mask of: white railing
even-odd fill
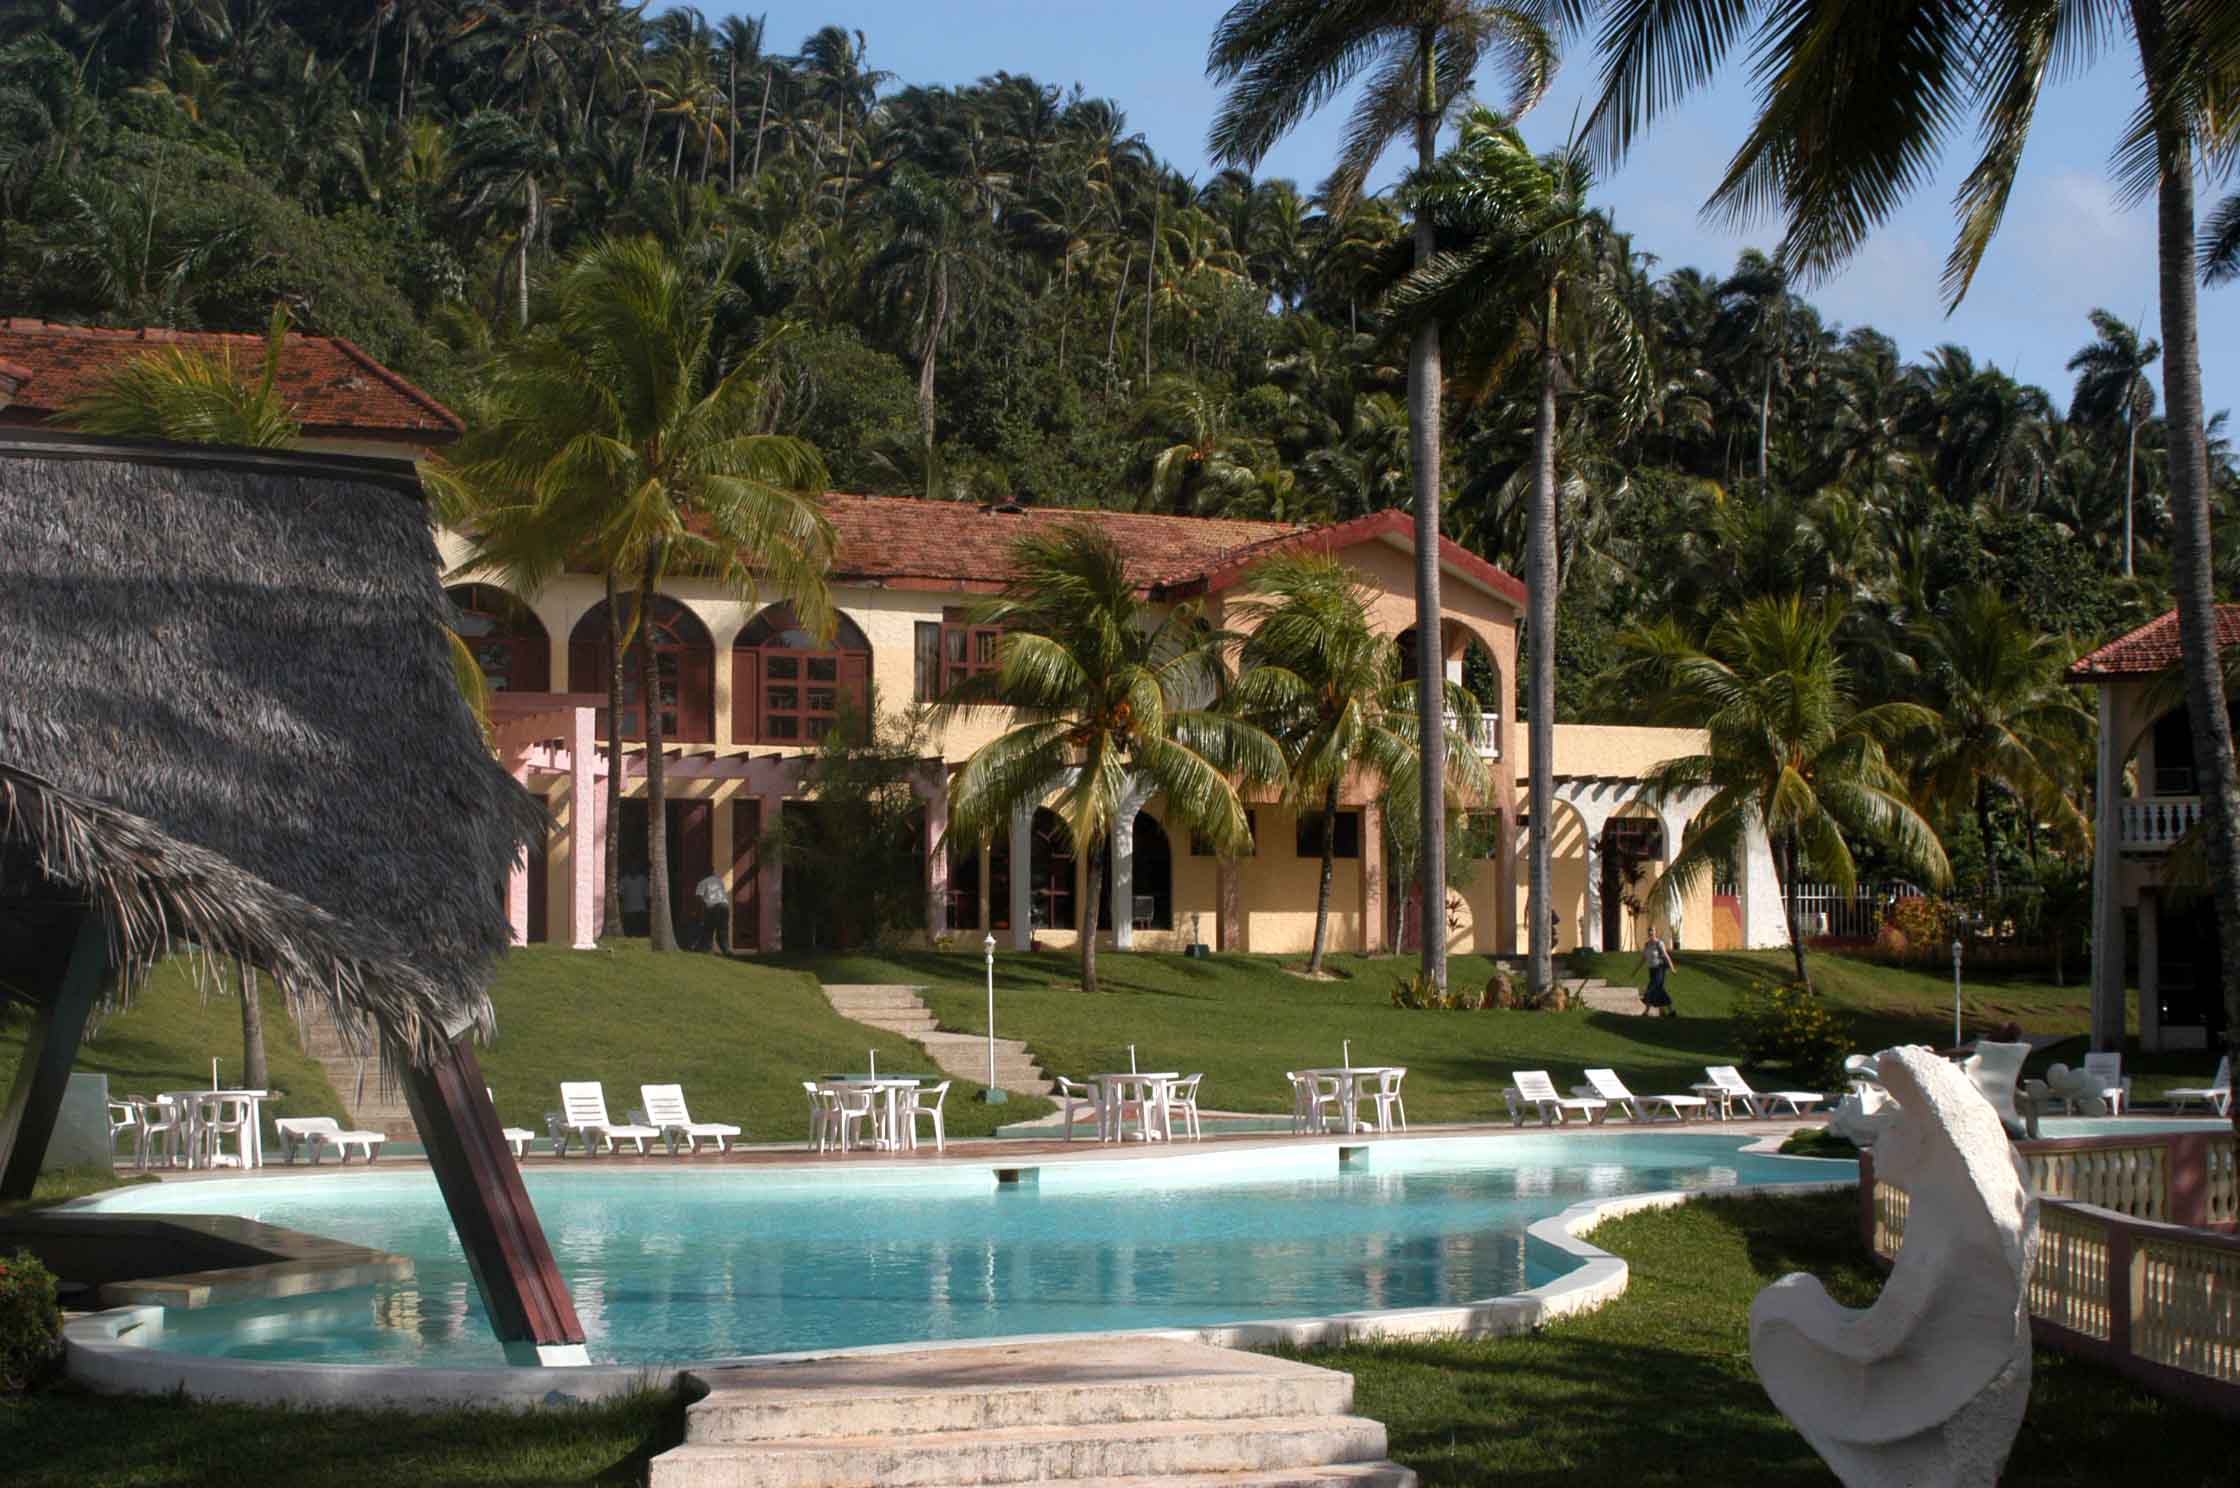
[[[2118,843],[2121,850],[2129,852],[2166,852],[2195,825],[2201,814],[2201,802],[2199,796],[2163,796],[2158,797],[2126,799],[2118,802]]]
[[[1824,936],[1854,940],[1871,940],[1880,932],[1889,910],[1899,898],[1919,897],[1921,890],[1910,883],[1858,884],[1850,894],[1841,893],[1831,884],[1806,882],[1795,886],[1794,895],[1801,934],[1808,938]]]
[[[1477,715],[1474,727],[1469,726],[1469,721],[1462,714],[1451,711],[1445,715],[1449,732],[1466,732],[1476,739],[1479,754],[1486,759],[1501,759],[1501,716],[1494,711],[1482,711]]]

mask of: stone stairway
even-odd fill
[[[1576,1003],[1592,1011],[1633,1016],[1641,1015],[1645,1012],[1639,988],[1629,984],[1612,984],[1598,978],[1574,978],[1564,980],[1562,984]]]
[[[304,1017],[295,1024],[298,1040],[304,1052],[319,1062],[348,1113],[352,1127],[383,1131],[390,1139],[401,1142],[418,1140],[417,1130],[401,1089],[383,1086],[378,1057],[369,1052],[361,1063],[330,1019],[315,1009],[307,1009]]]
[[[939,1031],[935,1017],[919,997],[921,987],[899,984],[833,984],[822,987],[828,999],[841,1016],[921,1043],[940,1070],[957,1079],[980,1083],[987,1079],[987,1039],[981,1035]],[[1023,1041],[996,1039],[996,1082],[999,1088],[1024,1094],[1049,1096],[1056,1088],[1028,1053]]]
[[[1350,1414],[1354,1381],[1344,1374],[1272,1357],[1179,1341],[1105,1338],[1041,1344],[996,1345],[754,1365],[697,1374],[707,1393],[687,1409],[684,1443],[650,1462],[648,1488],[975,1488],[979,1485],[1065,1483],[1084,1488],[1163,1484],[1267,1488],[1318,1485],[1414,1488],[1415,1474],[1387,1460],[1385,1426]]]

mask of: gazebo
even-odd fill
[[[206,973],[236,965],[270,975],[292,1010],[320,1006],[401,1083],[497,1333],[516,1362],[584,1363],[583,1332],[488,1099],[472,1042],[492,1028],[486,978],[509,937],[501,895],[510,867],[545,828],[542,810],[497,763],[453,679],[432,535],[414,468],[403,460],[126,442],[39,430],[0,435],[0,872],[0,997],[29,1005],[32,1031],[0,1117],[0,1199],[27,1195],[42,1162],[77,1048],[96,1010],[126,1002],[152,962],[183,951]]]

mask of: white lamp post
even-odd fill
[[[996,1080],[996,1053],[994,1007],[994,959],[997,942],[991,931],[983,941],[986,970],[987,1004],[987,1044],[988,1076],[981,1100],[988,1104],[1007,1103],[1007,1092],[998,1087]]]
[[[1954,1047],[1958,1049],[1962,1040],[1962,942],[1957,933],[1952,943],[1952,954],[1954,989]]]

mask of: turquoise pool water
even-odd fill
[[[1036,1187],[998,1186],[993,1167],[774,1169],[615,1168],[592,1163],[524,1176],[600,1362],[649,1363],[854,1345],[1239,1321],[1462,1302],[1542,1285],[1575,1263],[1526,1236],[1527,1226],[1587,1197],[1850,1176],[1855,1165],[1742,1154],[1746,1138],[1709,1132],[1428,1139],[1380,1144],[1342,1173],[1330,1145],[1042,1166]],[[228,1213],[406,1254],[417,1262],[413,1282],[289,1301],[176,1312],[166,1318],[164,1348],[241,1358],[458,1366],[502,1364],[432,1177],[375,1171],[339,1177],[149,1185],[106,1194],[95,1206],[107,1211]]]

